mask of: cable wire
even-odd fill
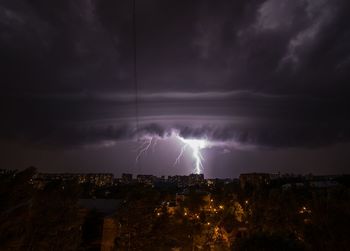
[[[138,94],[139,90],[137,74],[137,35],[136,16],[136,0],[133,0],[132,12],[132,16],[133,44],[133,74],[135,98],[134,103],[135,101],[135,121],[136,127],[137,139],[139,139],[138,135],[139,127],[139,113]]]

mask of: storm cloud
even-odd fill
[[[269,95],[245,92],[233,93],[186,93],[140,94],[139,105],[139,118],[135,120],[134,111],[133,96],[111,94],[91,96],[57,96],[48,98],[36,97],[23,97],[16,99],[13,105],[9,100],[5,101],[8,107],[12,105],[11,113],[6,113],[2,125],[3,130],[1,136],[7,139],[23,140],[41,147],[82,147],[90,145],[110,146],[106,142],[112,142],[120,140],[135,140],[147,136],[168,137],[174,132],[185,138],[206,138],[212,141],[227,142],[235,142],[243,147],[248,146],[273,148],[280,147],[316,147],[334,143],[345,142],[349,140],[349,125],[346,102],[342,100],[313,98],[298,96]]]
[[[0,42],[1,108],[0,139],[19,142],[37,148],[79,148],[87,146],[108,147],[118,141],[133,140],[147,136],[167,137],[175,131],[184,138],[205,138],[220,142],[235,142],[234,146],[276,149],[283,148],[315,148],[349,141],[350,123],[348,112],[350,105],[350,2],[345,0],[294,0],[202,1],[136,1],[136,44],[138,91],[136,96],[134,85],[132,2],[128,0],[64,0],[58,1],[30,0],[3,0],[0,4]]]

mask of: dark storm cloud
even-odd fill
[[[267,92],[281,90],[287,92],[313,88],[337,80],[344,80],[347,75],[349,52],[349,27],[347,17],[349,7],[347,1],[339,0],[255,1],[216,2],[206,1],[184,3],[173,1],[165,3],[161,1],[139,2],[137,13],[138,29],[138,45],[140,88],[153,91],[184,90],[204,91],[222,89],[261,89]],[[31,81],[30,90],[37,86],[41,92],[45,90],[48,82],[51,86],[48,91],[69,90],[113,90],[127,89],[130,85],[132,56],[131,1],[62,1],[50,3],[46,1],[17,1],[4,1],[1,7],[2,15],[1,24],[3,28],[1,43],[5,56],[2,61],[7,74],[6,82],[28,88],[23,82]]]
[[[242,6],[239,14],[232,18],[229,14],[223,17],[210,19],[213,9],[208,7],[199,21],[204,20],[201,27],[205,28],[195,40],[206,46],[200,46],[198,52],[206,63],[221,62],[221,67],[228,69],[227,86],[238,88],[246,88],[269,92],[304,92],[315,93],[328,91],[331,84],[336,84],[331,89],[336,92],[343,88],[349,75],[345,71],[339,72],[337,68],[338,63],[349,57],[349,46],[345,45],[343,39],[349,42],[349,28],[347,15],[349,8],[347,1],[286,1],[269,0],[260,2],[255,4],[251,1]],[[208,19],[211,25],[204,25]],[[232,13],[229,7],[225,5],[229,12]]]
[[[299,0],[295,1],[259,0],[226,2],[198,1],[184,2],[174,1],[155,1],[138,1],[137,18],[138,23],[137,38],[140,88],[149,91],[204,91],[242,89],[249,89],[267,92],[299,92],[325,93],[331,84],[334,92],[348,88],[344,84],[348,78],[349,58],[349,27],[348,16],[349,4],[344,0]],[[10,91],[27,89],[41,92],[76,91],[107,91],[132,90],[132,52],[131,1],[61,1],[57,2],[16,0],[2,2],[0,24],[2,28],[1,39],[2,57],[1,62],[4,78],[4,85]]]
[[[287,125],[282,123],[270,124],[263,126],[239,125],[231,124],[217,125],[213,126],[212,124],[207,125],[203,124],[199,127],[188,125],[192,123],[189,122],[184,125],[178,124],[170,127],[160,124],[150,124],[140,125],[138,132],[132,125],[102,126],[78,126],[62,127],[58,130],[52,131],[46,133],[42,131],[24,140],[39,147],[59,148],[60,147],[70,148],[91,146],[102,147],[107,147],[113,145],[116,141],[150,137],[166,138],[171,136],[173,132],[184,138],[203,139],[207,139],[212,142],[220,143],[226,147],[232,146],[238,148],[246,149],[250,147],[259,148],[314,147],[319,147],[335,143],[348,142],[350,138],[348,126],[316,125]]]
[[[129,31],[111,33],[99,18],[95,1],[56,1],[52,2],[42,1],[30,1],[2,1],[1,8],[3,14],[0,24],[2,28],[0,44],[2,52],[1,64],[4,78],[2,82],[7,91],[35,91],[40,93],[70,91],[76,91],[109,89],[116,85],[120,90],[129,85],[124,81],[130,82],[129,75],[129,60],[124,53],[130,53],[132,47],[124,44],[129,43]],[[120,8],[116,8],[116,16],[121,20],[114,20],[120,23],[130,21],[125,19],[124,15],[120,15]]]
[[[133,140],[147,136],[169,137],[173,131],[185,138],[206,138],[212,141],[222,142],[228,144],[235,143],[235,147],[303,147],[315,147],[349,140],[349,123],[346,102],[332,99],[327,101],[308,97],[293,96],[263,95],[258,93],[238,92],[236,93],[186,94],[170,96],[170,94],[160,95],[151,94],[151,100],[146,93],[140,95],[139,125],[137,128],[134,116],[134,106],[128,96],[102,95],[96,97],[90,96],[70,97],[72,96],[53,97],[49,99],[24,97],[16,100],[14,105],[9,101],[4,102],[8,109],[12,104],[11,113],[4,113],[1,134],[2,138],[20,140],[43,147],[82,147],[91,145],[100,146],[109,146],[119,140]]]
[[[191,1],[153,1],[137,1],[137,53],[139,89],[140,135],[148,134],[166,137],[175,128],[183,137],[208,137],[213,140],[224,141],[236,141],[241,144],[272,147],[316,146],[349,140],[349,119],[346,111],[349,106],[350,39],[349,4],[347,0],[309,0]],[[133,57],[131,1],[93,0],[59,1],[27,0],[5,0],[0,3],[0,54],[2,121],[0,134],[2,138],[23,140],[32,144],[50,146],[82,146],[92,144],[107,144],[112,141],[135,138],[135,112],[132,68]]]

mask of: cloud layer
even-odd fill
[[[12,139],[21,140],[42,147],[78,147],[93,144],[105,145],[116,140],[134,139],[138,134],[153,134],[164,136],[176,129],[183,137],[207,137],[215,141],[233,141],[239,144],[267,147],[313,147],[349,140],[349,118],[347,112],[349,106],[350,91],[348,83],[350,76],[350,4],[345,0],[258,0],[223,2],[201,1],[137,1],[137,62],[139,86],[138,105],[140,126],[137,134],[135,127],[135,97],[133,81],[132,15],[130,1],[81,0],[73,1],[63,0],[52,4],[45,1],[4,0],[0,4],[0,37],[1,109],[2,119],[0,135],[2,139]]]

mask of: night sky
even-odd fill
[[[183,144],[175,135],[188,139],[205,139],[213,145],[202,150],[205,177],[235,177],[244,172],[265,172],[331,174],[350,173],[350,2],[346,0],[264,0],[218,1],[136,0],[136,49],[138,89],[138,120],[136,116],[134,73],[134,50],[132,8],[132,0],[0,0],[0,81],[1,87],[0,168],[21,169],[33,165],[43,172],[111,172],[119,176],[122,172],[143,173],[159,175],[190,174],[193,170],[192,149],[186,149],[183,157],[175,167],[174,162]],[[141,155],[137,164],[135,160],[139,148],[153,136],[154,140],[148,152]]]

